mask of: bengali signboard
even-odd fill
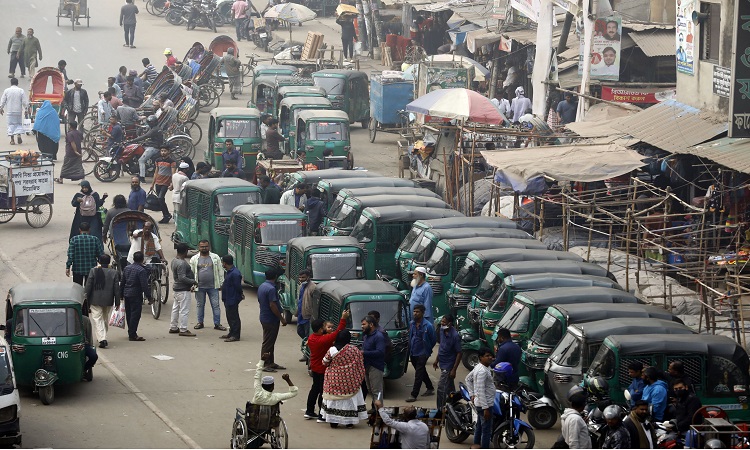
[[[529,19],[537,23],[538,23],[540,11],[541,11],[541,0],[510,0],[511,7],[521,13]]]
[[[694,75],[694,39],[695,25],[692,21],[692,15],[695,10],[695,0],[677,0],[676,5],[677,9],[676,16],[676,25],[675,29],[676,35],[676,63],[677,71],[689,75]]]
[[[713,66],[712,85],[713,93],[721,97],[729,98],[731,93],[731,69],[715,65]]]
[[[607,86],[602,86],[602,91],[601,96],[602,100],[626,103],[643,104],[654,104],[669,99],[674,98],[676,93],[675,89],[662,90],[648,89],[625,89]]]
[[[54,190],[53,182],[54,174],[54,166],[51,164],[22,167],[13,167],[12,169],[6,165],[0,165],[0,192],[7,193],[9,188],[13,189],[8,180],[10,174],[15,190],[15,195],[19,197],[24,196],[34,195],[53,194]]]
[[[729,125],[728,136],[733,138],[750,137],[750,1],[736,1],[735,6],[735,17],[732,66],[731,71],[731,86],[729,116]]]

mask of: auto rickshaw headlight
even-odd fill
[[[12,421],[17,418],[17,405],[11,405],[0,409],[0,423]]]
[[[12,344],[11,347],[12,351],[16,353],[24,353],[25,351],[25,346],[20,344]]]

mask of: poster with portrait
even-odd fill
[[[592,79],[614,81],[619,81],[621,54],[621,34],[622,30],[620,17],[611,16],[611,17],[597,19],[594,23],[594,32],[592,41],[591,58],[591,66],[590,75]]]
[[[677,10],[676,15],[676,67],[678,72],[690,75],[694,75],[694,41],[695,25],[692,20],[692,15],[695,10],[695,0],[677,0],[676,3]]]

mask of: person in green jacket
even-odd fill
[[[40,61],[42,60],[42,52],[39,39],[34,36],[34,30],[30,27],[27,31],[27,36],[24,40],[22,46],[21,51],[23,55],[23,62],[28,69],[29,77],[33,78]]]

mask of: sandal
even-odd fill
[[[11,140],[10,143],[10,145],[16,145],[16,144],[15,140]]]
[[[204,328],[204,324],[202,323],[197,323],[194,327],[194,329],[199,330],[197,329],[202,329]]]
[[[60,178],[55,178],[54,181],[59,184],[63,184],[63,180]]]

